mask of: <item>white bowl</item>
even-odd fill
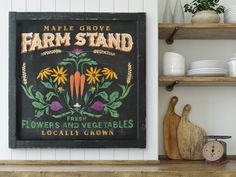
[[[185,74],[185,57],[177,53],[171,52],[166,52],[163,57],[163,72],[164,76],[184,76]]]
[[[232,58],[229,62],[228,60],[228,64],[229,76],[232,77],[236,77],[236,58]]]

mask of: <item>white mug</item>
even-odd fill
[[[177,53],[171,52],[166,52],[163,57],[163,72],[164,76],[184,76],[185,74],[185,57]]]

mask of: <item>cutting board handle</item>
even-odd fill
[[[177,96],[173,96],[170,101],[169,103],[168,112],[174,112],[175,107],[178,101],[178,97]]]
[[[187,121],[188,120],[188,116],[191,110],[191,106],[192,105],[186,104],[183,110],[182,116],[182,120],[183,119]]]

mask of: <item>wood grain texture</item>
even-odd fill
[[[90,166],[92,165],[84,166],[73,166],[69,165],[65,166],[61,166],[53,165],[54,166],[28,165],[0,166],[0,177],[63,177],[119,177],[178,177],[227,177],[236,177],[236,161],[232,161],[222,166],[218,166],[206,164],[204,161],[188,161],[172,160],[170,161],[162,161],[161,165],[141,166],[104,166]]]
[[[184,108],[183,111],[182,115],[177,131],[177,135],[179,151],[182,158],[188,160],[203,160],[204,158],[202,154],[202,149],[206,142],[206,132],[201,128],[191,123],[188,119],[189,113],[191,110],[191,106],[187,104]]]
[[[168,109],[163,120],[163,133],[164,145],[165,151],[167,155],[170,159],[181,159],[181,157],[179,151],[177,139],[177,131],[181,117],[175,113],[175,107],[178,101],[178,97],[174,96],[175,97],[172,97],[169,103]]]
[[[236,39],[236,35],[235,31],[236,29],[236,25],[234,24],[159,24],[159,39],[167,39],[172,33],[173,31],[177,26],[178,30],[174,38],[177,39]]]
[[[166,86],[170,84],[171,84],[176,81],[179,81],[179,84],[176,86],[236,86],[236,77],[165,77],[163,76],[159,78],[159,85],[162,86]]]

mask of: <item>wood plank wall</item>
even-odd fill
[[[0,85],[0,99],[1,97],[0,107],[0,160],[158,160],[158,146],[157,133],[158,126],[157,109],[157,95],[158,91],[157,82],[157,70],[158,66],[157,57],[157,20],[157,0],[0,0],[0,57],[0,76],[2,77]],[[8,71],[8,11],[29,12],[147,12],[147,148],[145,149],[11,149],[8,148],[8,81],[7,77]]]

